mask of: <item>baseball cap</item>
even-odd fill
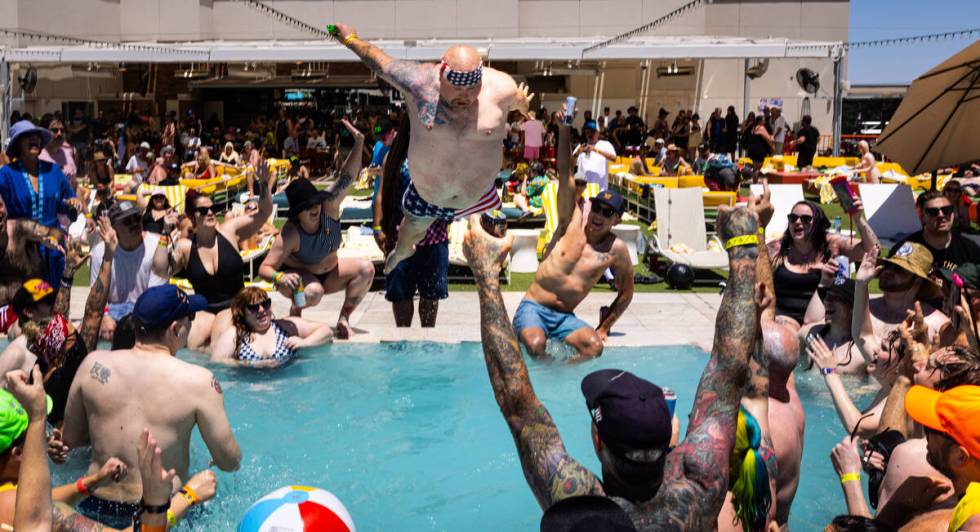
[[[598,130],[598,127],[596,121],[592,120],[590,120],[585,122],[583,126],[583,130]]]
[[[149,288],[140,295],[133,308],[133,315],[144,328],[155,328],[161,326],[169,325],[178,320],[192,315],[196,312],[207,309],[207,301],[202,295],[189,295],[176,286],[167,284]]]
[[[598,195],[591,198],[591,202],[604,204],[615,210],[618,214],[622,215],[626,208],[625,199],[615,191],[607,190],[599,193]]]
[[[930,278],[929,273],[932,268],[934,257],[927,247],[915,242],[906,242],[893,250],[888,258],[880,259],[880,261],[894,265],[924,280],[922,287],[919,293],[919,298],[930,299],[940,296],[940,286]]]
[[[0,453],[6,452],[21,435],[25,432],[29,422],[28,415],[19,402],[11,393],[4,389],[0,389]],[[53,407],[53,402],[51,396],[46,396],[46,410],[49,415]]]
[[[850,279],[845,279],[843,283],[839,285],[836,283],[828,287],[819,286],[817,290],[821,299],[825,299],[829,295],[833,295],[853,305],[856,284],[854,280]]]
[[[976,422],[980,415],[980,386],[969,385],[959,386],[943,392],[915,384],[907,393],[905,399],[905,407],[910,417],[924,426],[945,433],[966,449],[970,456],[980,460],[980,423]]]
[[[603,443],[613,451],[620,454],[633,450],[667,449],[672,434],[671,417],[661,388],[624,370],[606,369],[590,373],[582,380],[581,387],[586,403]]]
[[[629,532],[637,530],[626,512],[617,504],[607,497],[591,495],[566,498],[553,504],[543,514],[540,524],[541,532]]]
[[[965,287],[972,288],[980,288],[980,264],[970,263],[964,263],[952,269],[940,268],[937,269],[938,274],[947,282],[952,282],[952,277],[954,273],[962,279]]]
[[[120,201],[113,204],[109,209],[107,214],[111,222],[115,223],[131,216],[140,216],[141,213],[137,206],[132,202],[128,201]]]
[[[41,279],[34,278],[26,281],[18,288],[11,301],[11,305],[15,314],[20,315],[25,308],[32,307],[37,303],[48,298],[54,299],[55,295],[55,291],[47,282]]]
[[[151,147],[149,143],[145,141],[143,141],[139,146],[140,149],[147,149],[147,150],[151,149]]]

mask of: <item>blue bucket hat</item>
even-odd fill
[[[6,153],[11,156],[15,156],[14,152],[18,149],[19,136],[35,133],[39,134],[42,140],[41,147],[47,146],[53,138],[53,134],[47,129],[35,126],[30,120],[22,120],[15,123],[11,128],[9,132],[9,143],[7,147]]]

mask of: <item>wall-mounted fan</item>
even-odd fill
[[[19,84],[24,94],[32,92],[35,90],[37,83],[37,73],[36,69],[32,67],[28,67],[28,68],[23,76],[18,77]]]
[[[820,87],[819,74],[808,68],[800,68],[795,75],[796,80],[800,87],[808,94],[816,94]]]

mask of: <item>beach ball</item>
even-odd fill
[[[339,499],[330,492],[318,488],[302,486],[286,486],[267,494],[252,505],[244,514],[238,528],[238,532],[355,532],[356,528],[349,513]]]

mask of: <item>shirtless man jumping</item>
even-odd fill
[[[232,432],[225,410],[221,386],[208,369],[175,358],[176,351],[186,346],[191,316],[208,306],[203,296],[186,294],[170,284],[147,289],[135,303],[133,314],[136,325],[136,344],[132,350],[96,351],[88,355],[79,367],[69,393],[63,435],[65,444],[74,447],[92,444],[91,473],[110,457],[117,456],[130,470],[137,467],[136,447],[145,427],[152,432],[163,451],[163,462],[183,481],[190,480],[188,474],[191,432],[197,427],[212,456],[213,463],[223,471],[233,471],[239,468],[241,452]],[[98,487],[78,508],[80,513],[115,528],[125,528],[138,508],[143,491],[138,475],[130,475],[119,482]],[[174,490],[181,487],[175,480]]]
[[[719,213],[719,234],[729,243],[730,277],[718,313],[712,354],[702,374],[684,442],[667,453],[672,432],[669,412],[660,387],[628,372],[608,368],[588,374],[581,383],[591,418],[592,441],[602,469],[601,479],[569,454],[549,412],[536,395],[499,291],[499,272],[512,240],[494,238],[472,220],[462,248],[473,270],[479,293],[483,349],[492,389],[503,416],[513,436],[526,480],[543,511],[564,500],[584,496],[608,498],[621,508],[638,531],[685,530],[713,530],[729,484],[729,457],[734,443],[739,401],[748,379],[748,365],[759,331],[757,304],[766,305],[755,285],[759,246],[754,242],[757,229],[756,217],[745,208]],[[570,526],[566,529],[592,529],[580,521],[580,528]]]
[[[454,46],[448,49],[439,64],[394,59],[375,46],[359,38],[355,30],[349,26],[337,25],[335,36],[358,56],[375,73],[400,90],[408,103],[411,123],[411,140],[408,157],[413,182],[404,195],[402,205],[405,217],[399,230],[398,243],[386,260],[385,274],[390,273],[398,263],[413,254],[415,244],[423,238],[430,224],[437,219],[449,221],[498,208],[502,205],[493,183],[503,163],[501,145],[507,133],[507,117],[510,110],[517,110],[526,115],[532,97],[524,84],[518,85],[505,73],[483,66],[480,54],[469,46]]]
[[[568,126],[560,125],[557,151],[559,183],[557,197],[559,220],[554,235],[545,252],[545,258],[536,273],[535,279],[515,313],[513,323],[516,334],[532,356],[544,356],[548,338],[556,338],[575,348],[580,359],[600,356],[612,325],[625,311],[633,297],[633,269],[626,244],[612,235],[611,228],[619,223],[625,203],[618,193],[606,191],[593,198],[589,216],[585,220],[576,200],[579,196],[570,167],[570,131]],[[574,311],[610,267],[616,273],[615,283],[619,291],[609,310],[595,329],[574,315]]]

